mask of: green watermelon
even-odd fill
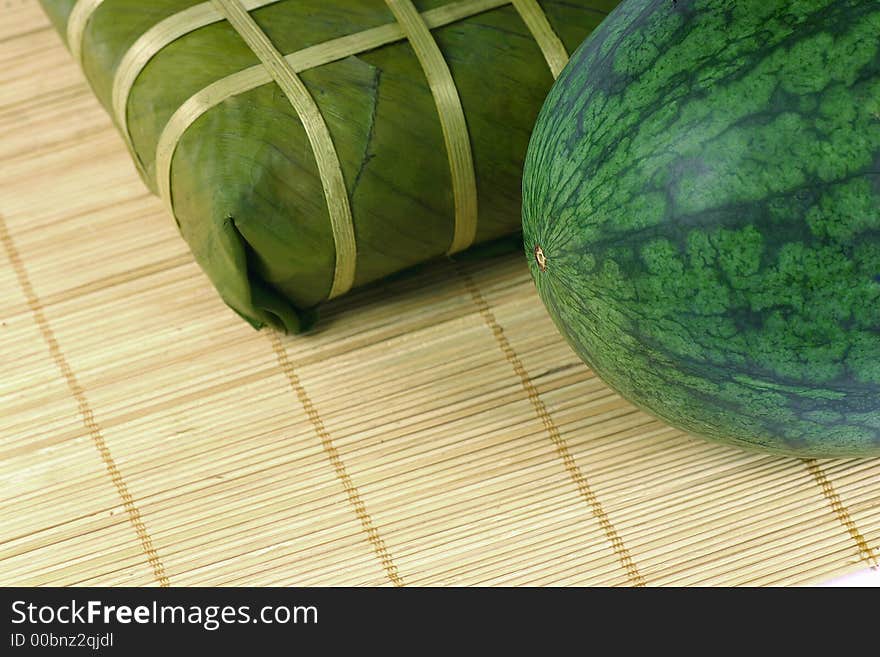
[[[798,456],[880,456],[880,1],[868,0],[625,0],[575,53],[545,102],[531,140],[524,172],[523,219],[526,253],[541,300],[574,349],[606,382],[641,408],[684,430],[713,439]]]

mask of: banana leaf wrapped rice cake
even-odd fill
[[[178,0],[40,0],[97,94],[113,117],[146,184],[165,201],[198,262],[228,305],[258,328],[269,323],[293,332],[303,329],[319,303],[415,264],[520,230],[520,175],[530,131],[547,91],[570,53],[617,3],[611,0],[455,0],[216,0],[209,2]]]

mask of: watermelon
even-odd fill
[[[734,444],[805,457],[880,455],[880,3],[876,0],[625,0],[575,53],[545,101],[530,143],[523,181],[523,224],[527,259],[541,299],[573,349],[610,385],[638,406],[684,431]]]

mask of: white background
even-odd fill
[[[838,586],[853,587],[876,587],[880,588],[880,570],[873,570],[866,570],[830,580],[819,585],[825,587],[834,587]]]

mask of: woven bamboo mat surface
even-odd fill
[[[448,263],[354,294],[330,306],[314,334],[292,337],[252,330],[222,304],[190,256],[172,221],[138,179],[120,139],[34,0],[4,0],[0,6],[0,526],[0,585],[759,585],[810,583],[875,564],[880,552],[880,460],[812,461],[749,453],[692,438],[641,413],[604,386],[561,340],[538,300],[519,255],[464,265]]]

